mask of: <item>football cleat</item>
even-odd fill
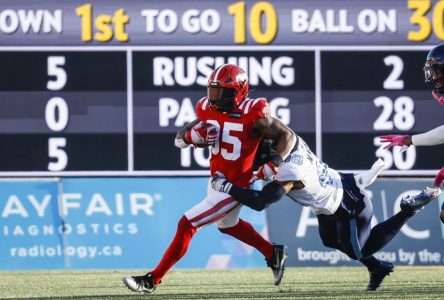
[[[428,204],[431,200],[436,199],[439,195],[441,191],[439,188],[435,187],[436,188],[431,188],[427,187],[420,193],[414,196],[408,196],[402,199],[400,204],[401,210],[410,213],[415,213],[419,211],[424,208],[424,206]]]
[[[154,279],[151,273],[148,273],[142,276],[127,276],[122,279],[124,284],[132,291],[136,292],[145,293],[152,293],[156,289],[156,285],[154,283]]]
[[[389,276],[391,272],[393,272],[394,267],[392,263],[384,261],[381,261],[381,265],[376,271],[370,272],[369,271],[370,277],[370,279],[366,290],[369,291],[375,291],[380,285],[386,276]]]
[[[284,271],[285,261],[287,259],[288,255],[288,250],[287,246],[283,245],[279,245],[273,244],[273,255],[271,259],[267,260],[266,259],[267,266],[271,268],[273,273],[274,281],[274,285],[279,285],[283,276]]]

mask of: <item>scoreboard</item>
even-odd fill
[[[208,169],[208,154],[205,149],[177,149],[173,144],[176,130],[195,118],[194,105],[206,92],[206,79],[213,68],[225,62],[238,63],[248,72],[251,86],[250,97],[266,97],[270,102],[273,115],[279,118],[308,141],[320,156],[333,167],[340,169],[356,170],[368,168],[377,156],[383,157],[393,170],[416,172],[436,169],[441,163],[442,147],[409,148],[404,154],[397,149],[389,151],[379,146],[377,136],[393,132],[423,132],[441,124],[443,113],[431,98],[430,92],[425,86],[421,68],[427,51],[408,48],[404,50],[354,49],[345,48],[305,50],[294,47],[269,51],[260,46],[246,50],[201,50],[174,51],[166,49],[105,50],[89,48],[49,50],[0,51],[0,134],[2,142],[0,149],[0,169],[1,173],[64,172],[68,175],[77,172],[112,172],[108,174],[148,172],[171,174]]]
[[[5,1],[0,14],[0,176],[76,176],[199,175],[208,174],[208,150],[200,148],[179,149],[173,146],[177,130],[195,118],[194,107],[197,101],[206,94],[206,81],[212,70],[223,63],[239,64],[247,73],[250,81],[250,97],[264,97],[269,100],[272,113],[304,138],[316,153],[331,167],[341,170],[365,170],[378,158],[383,157],[389,167],[385,175],[431,176],[442,166],[444,146],[410,148],[402,154],[398,149],[384,150],[377,137],[389,133],[408,134],[421,133],[443,124],[444,110],[432,99],[430,90],[425,84],[422,69],[428,51],[444,39],[443,29],[434,21],[444,10],[443,1],[413,1],[390,3],[380,0],[380,9],[372,11],[375,1],[360,1],[346,9],[348,1],[301,1],[297,3],[282,1],[264,2],[242,1],[229,4],[206,0],[199,9],[191,9],[186,1],[165,1],[162,5],[143,1],[109,1],[105,4],[100,1],[60,3],[50,0],[44,3],[40,1]],[[420,12],[429,4],[430,14]]]
[[[404,171],[433,169],[442,164],[439,153],[444,150],[443,146],[429,147],[410,147],[404,154],[396,147],[390,151],[382,149],[377,136],[394,132],[400,134],[422,133],[442,124],[444,114],[436,104],[430,98],[430,90],[425,86],[422,68],[428,51],[412,51],[409,46],[404,51],[396,50],[390,51],[386,49],[382,51],[330,51],[321,55],[322,83],[322,111],[323,159],[331,164],[347,169],[364,169],[369,166],[374,155],[382,157],[391,170],[399,170]]]

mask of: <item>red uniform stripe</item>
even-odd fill
[[[225,206],[230,204],[233,202],[235,202],[234,198],[230,197],[228,198],[223,200],[218,203],[210,209],[191,219],[189,221],[193,223],[202,219],[213,214]]]
[[[231,208],[226,211],[222,214],[218,216],[216,217],[218,218],[213,218],[204,222],[205,223],[198,224],[197,228],[198,227],[200,228],[202,227],[210,223],[211,223],[215,222],[224,217],[233,210],[241,204],[239,203],[236,205],[235,205]]]

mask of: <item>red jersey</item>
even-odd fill
[[[270,113],[268,102],[265,98],[251,99],[244,99],[238,107],[229,112],[220,112],[211,110],[206,96],[198,101],[196,108],[196,114],[199,120],[211,123],[215,125],[219,128],[219,138],[211,148],[210,169],[212,176],[217,171],[222,172],[227,179],[231,182],[242,187],[247,187],[250,185],[249,181],[253,174],[253,162],[261,137],[252,130],[256,121],[269,115]]]

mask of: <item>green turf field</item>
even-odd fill
[[[272,283],[272,273],[267,269],[205,270],[183,270],[171,271],[153,294],[145,295],[133,293],[126,288],[121,281],[121,277],[128,274],[141,274],[143,271],[112,271],[34,271],[0,272],[0,298],[5,299],[146,299],[302,299],[444,299],[444,267],[396,267],[395,272],[387,277],[380,289],[375,292],[363,292],[368,280],[368,274],[363,267],[339,267],[305,268],[288,268],[279,287],[275,287]]]

